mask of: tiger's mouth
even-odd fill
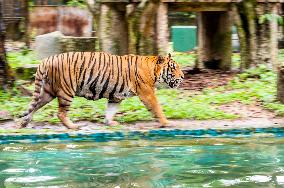
[[[177,88],[179,86],[183,79],[179,78],[181,79],[176,79],[172,80],[169,82],[169,86],[172,88]]]

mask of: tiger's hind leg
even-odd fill
[[[38,97],[34,97],[33,101],[32,101],[28,110],[23,116],[19,124],[20,128],[26,127],[28,124],[32,119],[33,114],[38,110],[44,106],[55,98],[49,91],[48,85],[45,89],[43,89]]]
[[[105,123],[106,125],[110,125],[114,126],[119,124],[118,122],[114,121],[113,120],[114,115],[118,112],[119,103],[115,103],[109,102],[107,105],[107,107],[105,115]]]
[[[70,97],[65,95],[64,97],[62,96],[58,96],[59,109],[58,112],[58,118],[62,121],[63,125],[70,129],[78,129],[78,126],[73,123],[68,117],[67,115],[71,104],[73,100],[73,97]]]

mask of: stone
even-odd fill
[[[8,111],[4,110],[0,110],[0,121],[3,120],[11,120],[12,119],[11,115]]]
[[[64,36],[60,31],[56,31],[54,32],[53,32],[42,35],[37,36],[35,40],[35,49],[37,56],[39,59],[43,59],[50,56],[57,54],[59,54],[61,51],[60,46],[59,39]]]

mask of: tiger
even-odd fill
[[[157,83],[164,82],[171,88],[177,88],[183,80],[184,75],[178,63],[173,60],[170,53],[166,56],[141,56],[132,54],[119,56],[110,54],[105,52],[68,52],[51,56],[43,60],[38,67],[35,76],[35,88],[31,102],[27,111],[21,117],[19,124],[21,128],[26,127],[31,120],[34,113],[48,103],[57,97],[58,101],[58,117],[65,126],[70,129],[78,129],[78,125],[74,124],[68,117],[68,112],[71,104],[75,96],[83,97],[89,100],[97,100],[105,97],[108,101],[106,106],[105,121],[105,125],[115,125],[119,123],[112,119],[118,111],[118,107],[121,101],[129,97],[138,96],[146,107],[159,121],[162,126],[166,126],[169,122],[166,118],[158,101],[155,92],[155,87]]]

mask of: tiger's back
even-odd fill
[[[65,95],[68,97],[79,96],[94,100],[102,98],[108,98],[109,100],[118,102],[136,93],[138,88],[135,87],[135,84],[139,85],[141,81],[145,83],[151,83],[141,79],[141,74],[146,74],[145,70],[141,72],[141,66],[145,67],[142,62],[145,56],[118,56],[100,52],[83,52],[81,53],[71,52],[69,53],[65,53],[50,57],[44,60],[39,69],[45,69],[47,72],[47,80],[51,87],[51,91],[54,95],[59,97]]]

